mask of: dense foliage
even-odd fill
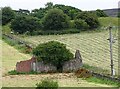
[[[69,19],[67,15],[63,13],[63,11],[59,9],[53,9],[49,10],[45,17],[44,16],[43,23],[44,29],[47,30],[47,29],[50,30],[57,30],[65,28],[68,28],[69,26]]]
[[[13,19],[15,18],[15,14],[13,10],[9,7],[6,7],[2,8],[2,25],[6,25],[8,23]]]
[[[71,18],[72,21],[78,13],[79,14],[81,11],[80,9],[70,6],[67,6],[60,4],[56,4],[52,7],[60,9]]]
[[[80,9],[70,6],[68,6],[60,4],[55,4],[55,5],[51,2],[49,2],[45,4],[45,7],[37,9],[35,9],[30,12],[30,11],[25,9],[13,10],[9,7],[6,7],[2,8],[3,13],[2,18],[3,16],[2,21],[3,25],[5,25],[10,22],[9,26],[11,25],[12,30],[16,33],[22,34],[25,33],[29,35],[49,34],[54,34],[73,33],[80,32],[82,30],[88,30],[96,28],[100,26],[98,19],[98,17],[105,17],[106,15],[103,11],[98,9],[99,10],[93,11],[81,11]]]
[[[89,27],[89,26],[84,20],[80,19],[76,19],[75,22],[75,27],[78,29],[88,29]]]
[[[66,46],[63,44],[55,41],[52,41],[38,45],[36,48],[33,49],[33,55],[35,55],[36,56],[38,60],[42,60],[46,63],[51,63],[57,67],[58,71],[62,71],[62,66],[64,62],[69,60],[73,58],[73,54],[67,49],[66,50]]]
[[[96,15],[99,17],[107,17],[107,15],[103,10],[97,9],[96,11]]]
[[[97,17],[96,14],[88,12],[82,12],[76,16],[76,19],[81,19],[85,21],[89,26],[90,29],[95,28],[96,28],[100,25]]]
[[[12,30],[17,33],[22,34],[26,32],[32,32],[37,30],[41,27],[41,23],[40,23],[39,19],[38,19],[34,17],[31,17],[27,16],[29,17],[25,16],[18,16],[12,21],[11,26]]]
[[[48,79],[45,79],[43,80],[39,83],[35,84],[37,85],[36,89],[58,89],[58,82],[56,82],[52,80]]]

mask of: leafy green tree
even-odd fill
[[[32,33],[32,32],[37,30],[40,29],[41,24],[39,20],[40,19],[34,18],[36,17],[24,16],[18,16],[12,21],[11,26],[12,30],[17,33],[22,34],[26,32],[28,32]]]
[[[58,9],[52,9],[50,10],[49,10],[47,14],[45,16],[43,20],[43,23],[44,29],[49,30],[59,30],[63,28],[68,28],[69,26],[69,17],[65,14],[64,14],[62,10]]]
[[[46,8],[48,9],[52,9],[53,7],[53,3],[51,2],[47,2],[47,4],[45,4]]]
[[[2,25],[6,25],[7,23],[11,22],[11,20],[15,18],[15,12],[9,7],[6,7],[2,8]]]
[[[107,17],[107,15],[103,10],[97,9],[96,11],[96,15],[99,17]]]
[[[60,9],[71,18],[72,21],[78,13],[79,14],[81,11],[80,9],[70,6],[67,6],[60,4],[56,4],[52,7]]]
[[[36,56],[38,60],[42,60],[46,63],[51,63],[57,67],[58,71],[62,71],[62,66],[64,62],[69,60],[72,59],[73,59],[73,55],[67,48],[66,50],[66,46],[63,44],[59,42],[53,41],[51,41],[46,43],[40,44],[35,48],[33,50],[33,55],[35,55]]]
[[[39,8],[41,9],[36,9],[32,10],[31,16],[38,17],[36,18],[42,19],[45,15],[47,12],[48,11],[44,8]]]
[[[99,27],[100,24],[97,16],[96,15],[96,14],[89,12],[82,12],[76,16],[76,19],[82,19],[88,24],[90,29]]]
[[[75,22],[75,27],[78,29],[88,29],[89,27],[89,26],[85,21],[81,19],[79,19],[75,20],[74,24]]]

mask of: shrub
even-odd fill
[[[78,29],[73,28],[71,29],[66,29],[59,31],[51,31],[53,30],[45,31],[41,30],[32,32],[33,33],[26,34],[29,35],[33,35],[31,36],[36,35],[58,35],[67,34],[71,34],[80,33],[80,30]]]
[[[45,30],[59,30],[63,28],[68,28],[69,24],[69,17],[65,14],[64,14],[62,10],[58,9],[51,9],[51,11],[50,9],[44,18],[43,21],[43,26]]]
[[[89,28],[92,28],[90,29],[95,28],[96,28],[100,26],[98,19],[98,18],[95,13],[86,12],[82,12],[76,16],[76,19],[81,19],[85,21],[89,26]]]
[[[3,8],[2,9],[2,25],[6,25],[8,23],[13,19],[15,18],[15,12],[9,7],[5,7]]]
[[[89,27],[89,26],[85,21],[81,19],[77,19],[76,21],[75,19],[75,27],[78,29],[88,29]]]
[[[49,79],[45,79],[43,80],[39,83],[35,84],[37,85],[37,88],[35,89],[58,89],[58,82],[53,81]]]
[[[32,33],[32,32],[41,28],[41,24],[39,20],[40,19],[34,18],[36,17],[26,16],[17,16],[13,21],[11,24],[11,27],[13,31],[17,33],[22,34],[26,32],[28,32]]]
[[[33,49],[33,53],[37,58],[38,60],[42,60],[46,63],[50,63],[57,67],[58,71],[61,72],[62,70],[62,66],[64,62],[69,60],[72,59],[73,59],[73,55],[67,48],[66,50],[66,46],[63,44],[59,42],[53,41],[49,41],[51,42],[44,43],[39,45],[35,48]]]
[[[99,17],[109,17],[107,15],[103,10],[97,9],[96,11],[96,15]]]

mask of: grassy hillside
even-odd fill
[[[14,69],[17,62],[23,60],[29,59],[30,57],[31,56],[27,55],[24,54],[18,52],[20,51],[18,51],[4,42],[2,40],[2,46],[3,44],[2,49],[3,47],[2,52],[2,67],[3,65],[2,72],[3,70],[2,85],[4,87],[35,87],[36,85],[36,83],[40,82],[42,79],[47,78],[54,79],[52,80],[58,81],[60,87],[111,87],[111,85],[99,84],[92,83],[85,81],[87,80],[77,79],[72,73],[68,74],[63,74],[65,73],[61,74],[58,73],[54,74],[47,74],[31,75],[4,75],[9,71],[10,71]]]
[[[75,50],[78,49],[80,50],[83,60],[84,63],[93,66],[104,69],[106,71],[102,71],[102,74],[104,72],[108,74],[110,74],[110,58],[109,45],[109,41],[107,40],[109,37],[109,31],[107,30],[105,30],[109,25],[111,22],[111,26],[118,26],[118,18],[112,17],[107,17],[103,18],[104,17],[100,18],[99,19],[102,27],[100,28],[98,32],[94,31],[88,32],[82,32],[78,34],[72,34],[58,35],[54,35],[38,36],[29,36],[22,38],[24,40],[32,44],[37,45],[41,43],[42,43],[54,40],[57,41],[61,42],[65,44],[66,44],[67,48],[71,50],[71,52],[75,53]],[[117,42],[113,44],[113,53],[114,67],[116,71],[116,75],[118,71],[118,40],[115,41]],[[119,37],[118,36],[118,29],[113,27],[112,32],[115,38]],[[92,69],[96,72],[101,72],[99,69]],[[3,27],[6,28],[9,30],[7,27]]]
[[[83,62],[92,66],[99,67],[103,69],[105,69],[105,71],[102,71],[106,73],[106,69],[107,71],[108,69],[107,74],[110,74],[110,58],[109,45],[109,41],[107,40],[109,37],[109,31],[105,29],[111,24],[111,26],[118,26],[118,18],[113,17],[109,17],[103,18],[104,17],[100,18],[99,19],[102,27],[99,30],[98,28],[99,32],[94,31],[90,32],[82,32],[78,34],[72,34],[60,35],[56,35],[40,36],[29,36],[24,38],[24,40],[29,42],[35,45],[39,45],[37,44],[41,43],[54,40],[61,42],[67,45],[67,46],[74,54],[76,49],[79,49],[83,58]],[[114,67],[116,71],[116,75],[118,72],[118,42],[116,39],[116,43],[113,44],[113,53]],[[114,37],[117,38],[118,38],[118,30],[117,28],[113,28],[112,31]],[[102,72],[97,69],[93,71]]]
[[[112,26],[118,26],[118,20],[120,20],[120,17],[119,19],[116,17],[103,17],[99,18],[99,19],[101,26],[105,26],[104,27],[111,25]]]
[[[10,46],[6,43],[2,41],[2,68],[3,66],[2,70],[3,68],[2,74],[3,72],[3,76],[6,75],[7,72],[11,70],[14,70],[15,68],[16,63],[20,61],[29,59],[32,57],[30,55],[26,55],[21,53],[17,50]]]
[[[98,32],[84,33],[74,34],[58,35],[39,36],[29,36],[24,38],[24,40],[29,42],[35,45],[39,45],[38,44],[54,40],[57,41],[61,42],[65,44],[66,44],[67,48],[71,50],[71,52],[75,53],[75,50],[79,49],[81,53],[83,59],[83,63],[88,64],[92,66],[94,66],[109,70],[110,70],[110,60],[109,45],[109,41],[107,39],[109,38],[109,34],[108,30],[104,30],[106,31]],[[119,41],[116,41],[113,45],[113,56],[115,67],[116,72],[118,69],[118,43],[117,43]],[[118,30],[114,29],[113,34],[114,32],[117,38],[117,31]],[[99,70],[94,70],[97,71]]]

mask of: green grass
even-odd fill
[[[35,75],[33,74],[25,75],[27,74],[17,75],[8,75],[7,73],[12,70],[14,70],[17,62],[30,59],[32,57],[29,55],[21,53],[15,49],[16,48],[10,46],[6,43],[3,40],[2,43],[2,86],[5,87],[36,87],[36,85],[34,85],[44,79],[48,78],[56,81],[57,80],[60,87],[113,87],[112,85],[108,85],[110,86],[103,84],[97,84],[88,82],[85,80],[80,79],[78,80],[75,76],[74,77],[72,73],[66,74],[64,73],[60,74],[62,73],[48,74],[39,74]],[[14,72],[15,74],[15,71],[11,71]]]
[[[8,71],[13,70],[15,69],[16,63],[23,60],[27,60],[31,58],[31,56],[27,54],[26,55],[21,53],[13,47],[9,46],[8,44],[3,41],[2,42],[2,65],[3,71],[2,72],[4,77],[8,72]]]
[[[102,73],[110,74],[110,58],[109,45],[109,41],[107,40],[109,37],[109,31],[105,29],[107,28],[111,22],[111,26],[118,26],[118,18],[112,17],[100,17],[99,20],[101,24],[102,28],[100,28],[90,31],[85,31],[80,33],[74,34],[55,35],[50,35],[28,36],[20,36],[18,37],[24,40],[32,45],[37,46],[38,44],[50,41],[58,41],[63,43],[66,44],[67,48],[69,48],[73,54],[74,52],[75,54],[75,50],[78,49],[80,50],[83,60],[83,63],[92,66],[97,67],[94,71],[101,73],[102,72],[98,70],[99,67],[101,69],[99,70],[104,70]],[[116,71],[116,75],[118,72],[118,40],[115,41],[117,42],[113,44],[113,53],[114,67]],[[118,38],[118,29],[114,28],[113,27],[112,32],[115,38]],[[8,29],[7,26],[6,29]],[[109,71],[106,71],[107,70]]]
[[[120,87],[120,84],[117,82],[110,80],[106,79],[102,79],[94,77],[91,77],[86,79],[88,82],[93,82],[97,84],[103,84],[112,85],[116,87]]]
[[[71,52],[74,53],[76,49],[79,49],[83,59],[83,63],[88,65],[90,66],[84,66],[93,69],[94,67],[94,71],[101,72],[98,68],[105,70],[106,75],[107,74],[110,74],[110,60],[109,47],[108,36],[109,38],[108,30],[106,30],[103,28],[102,28],[95,31],[83,32],[76,34],[70,34],[58,35],[34,36],[25,36],[22,38],[19,36],[20,38],[24,40],[35,46],[39,45],[38,44],[54,40],[57,41],[64,43]],[[56,74],[52,75],[48,74],[42,75],[44,74],[36,75],[15,75],[5,76],[10,70],[14,70],[15,68],[16,63],[23,60],[27,60],[31,58],[31,57],[32,56],[21,53],[17,50],[6,43],[2,41],[2,46],[3,44],[2,51],[2,64],[3,70],[2,68],[3,76],[3,86],[7,86],[8,87],[12,86],[19,87],[25,87],[29,86],[34,87],[36,83],[40,81],[42,79],[48,77],[52,79],[56,79],[59,80],[59,83],[61,87],[94,87],[92,86],[99,87],[108,87],[108,85],[105,85],[103,85],[107,83],[97,84],[94,83],[96,82],[91,83],[92,81],[96,81],[96,79],[91,80],[91,82],[87,82],[86,80],[77,79],[69,74]],[[113,45],[113,53],[114,67],[116,71],[117,74],[118,70],[118,39]],[[99,19],[103,25],[101,26],[108,26],[110,21],[113,25],[117,26],[117,18],[114,18],[108,17],[106,18],[99,18]],[[112,32],[116,37],[117,39],[118,35],[118,30],[114,29]],[[6,27],[5,29],[10,29]],[[109,86],[111,86],[113,85],[109,85]],[[102,73],[104,72],[103,70]],[[112,20],[113,18],[113,22]],[[100,81],[99,83],[101,83]],[[109,71],[106,71],[107,70]],[[69,77],[66,77],[67,76]]]
[[[18,50],[22,53],[31,54],[31,52],[26,50],[28,50],[28,49],[24,44],[20,44],[18,40],[11,39],[3,35],[2,37],[2,41],[3,40],[8,44],[11,46],[12,46]]]
[[[114,26],[118,26],[118,20],[120,20],[120,17],[119,19],[115,17],[103,17],[99,18],[99,19],[101,26],[102,26],[106,27],[110,25]]]
[[[110,59],[109,45],[109,41],[107,40],[109,37],[109,31],[107,30],[103,30],[105,31],[97,32],[88,32],[90,33],[85,32],[76,34],[71,34],[59,35],[55,35],[39,36],[29,36],[22,38],[26,41],[37,46],[38,44],[50,41],[58,41],[62,43],[66,44],[67,48],[73,53],[75,53],[75,50],[80,50],[83,60],[83,63],[88,64],[91,66],[99,67],[105,70],[109,70],[109,72],[106,73],[109,74],[110,74]],[[117,72],[118,68],[118,40],[115,41],[117,42],[113,44],[113,53],[114,67],[116,71],[117,74],[118,70]],[[112,32],[116,35],[116,39],[118,36],[118,30],[114,29]],[[95,69],[94,71],[96,71]]]

